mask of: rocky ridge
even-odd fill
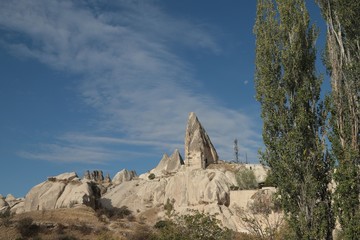
[[[155,168],[144,174],[137,176],[135,171],[131,171],[124,169],[117,173],[112,180],[109,176],[104,178],[102,171],[86,172],[82,180],[74,172],[61,174],[53,177],[49,177],[47,181],[39,184],[31,189],[24,199],[8,199],[0,198],[0,211],[11,211],[17,213],[24,211],[44,210],[62,208],[69,208],[79,205],[85,205],[95,209],[100,206],[111,209],[126,206],[134,213],[142,217],[152,224],[159,220],[164,218],[167,213],[163,207],[167,204],[172,204],[172,211],[181,214],[186,214],[193,210],[198,210],[205,213],[216,214],[218,219],[227,227],[237,231],[241,231],[240,218],[236,212],[240,204],[241,194],[231,194],[231,187],[237,185],[234,171],[222,166],[215,148],[205,130],[194,113],[190,112],[185,135],[185,162],[177,149],[170,157],[166,153]],[[265,179],[267,172],[261,165],[254,164],[246,167],[253,169],[259,182]],[[239,169],[239,165],[234,164],[234,170]],[[18,201],[10,208],[12,201]],[[149,216],[148,212],[152,212],[152,217]],[[258,192],[254,190],[252,194]]]

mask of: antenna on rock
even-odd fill
[[[235,138],[234,143],[234,159],[236,163],[239,163],[239,154],[238,156],[239,151],[238,146],[238,142],[237,138]]]

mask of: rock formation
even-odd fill
[[[1,194],[0,196],[0,214],[4,214],[7,213],[10,209],[9,205],[8,204],[5,200],[5,199]]]
[[[194,113],[190,113],[187,125],[185,139],[185,163],[182,158],[179,151],[175,150],[171,156],[164,154],[158,165],[150,171],[138,177],[135,171],[122,170],[116,174],[112,180],[108,175],[104,181],[103,171],[96,170],[92,172],[87,171],[81,181],[75,173],[66,173],[53,177],[49,177],[48,180],[32,188],[26,196],[25,201],[17,203],[18,207],[14,207],[14,212],[25,210],[26,211],[71,207],[75,204],[83,204],[94,208],[100,206],[107,208],[119,208],[126,205],[133,213],[141,216],[147,212],[151,212],[156,221],[165,217],[164,205],[170,201],[174,211],[180,214],[186,214],[193,210],[197,210],[204,213],[215,214],[220,221],[227,227],[237,231],[241,229],[239,222],[241,218],[236,213],[238,208],[247,207],[247,201],[261,201],[269,199],[272,192],[261,192],[256,195],[257,190],[248,190],[251,192],[231,191],[237,184],[235,172],[244,167],[254,170],[258,182],[264,181],[268,171],[259,165],[246,165],[219,163],[217,153],[209,137]],[[0,198],[0,211],[7,211],[10,207],[5,198]],[[8,196],[9,201],[14,201],[14,197]],[[149,174],[155,174],[155,178],[149,178]],[[261,198],[265,193],[267,198]]]
[[[112,182],[111,178],[109,173],[108,173],[105,178],[104,181],[104,183],[109,184]]]
[[[126,181],[129,181],[137,177],[137,175],[135,171],[129,171],[126,169],[124,169],[119,172],[113,177],[112,183],[116,185],[116,184],[120,184]]]
[[[161,175],[165,175],[169,173],[173,173],[178,171],[183,164],[184,166],[184,162],[182,158],[178,149],[176,149],[170,157],[165,153],[157,166],[149,172],[156,174],[154,175],[158,176]]]
[[[57,208],[70,207],[76,204],[83,204],[95,208],[96,191],[96,187],[90,182],[85,181],[83,182],[80,180],[75,172],[71,173],[67,173],[61,174],[55,177],[49,177],[48,180],[32,188],[26,196],[24,204],[24,210],[26,211],[54,209]]]
[[[189,115],[186,131],[185,140],[185,165],[188,167],[200,168],[204,169],[210,164],[218,162],[218,155],[209,137],[204,128],[203,128],[196,115],[192,111]]]

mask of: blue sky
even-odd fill
[[[0,157],[1,163],[0,194],[12,193],[23,197],[31,187],[45,180],[49,176],[75,170],[81,177],[85,170],[101,169],[112,176],[124,167],[142,173],[156,166],[163,153],[171,154],[177,147],[182,153],[188,112],[195,111],[217,149],[221,159],[233,160],[233,139],[238,138],[241,158],[246,152],[250,162],[258,162],[257,150],[262,147],[260,109],[254,97],[254,71],[255,39],[252,32],[256,10],[256,0],[237,1],[195,0],[97,1],[20,0],[16,1],[0,1],[0,133]],[[313,0],[307,2],[314,21],[322,28],[318,46],[323,46],[324,37],[323,24]]]

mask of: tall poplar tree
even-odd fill
[[[360,192],[360,115],[360,25],[360,1],[350,0],[317,0],[327,24],[327,46],[326,50],[325,61],[331,77],[332,92],[328,100],[331,113],[330,123],[332,131],[330,138],[333,152],[338,163],[335,173],[335,179],[337,186],[334,196],[336,214],[343,230],[343,239],[359,239],[360,233],[360,202],[359,198]]]
[[[315,67],[316,52],[315,47],[315,41],[317,37],[316,29],[310,25],[309,15],[303,0],[258,0],[257,7],[257,16],[254,31],[256,35],[256,82],[257,100],[261,103],[263,123],[263,137],[266,148],[261,154],[261,160],[271,167],[275,183],[276,183],[284,211],[293,234],[290,238],[295,239],[332,239],[332,231],[334,224],[331,207],[331,195],[327,188],[331,178],[332,161],[326,153],[326,146],[323,138],[326,114],[320,101],[320,88],[323,80],[316,76]]]

